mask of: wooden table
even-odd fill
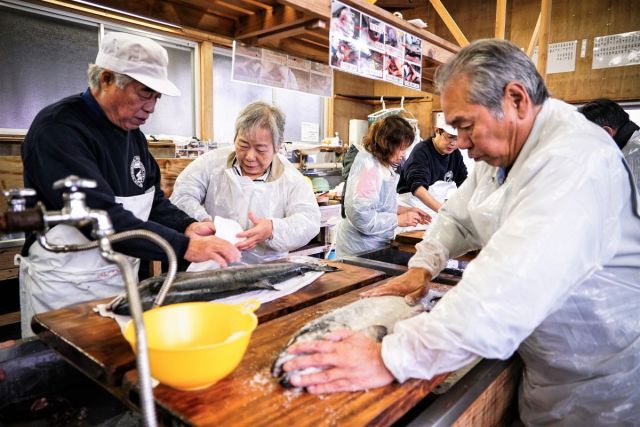
[[[383,426],[392,424],[419,402],[444,380],[446,375],[439,376],[430,381],[410,380],[401,385],[396,383],[385,387],[362,392],[341,393],[319,396],[283,389],[270,374],[270,367],[277,354],[295,331],[307,322],[329,311],[358,299],[361,290],[356,290],[260,325],[253,334],[247,352],[238,368],[218,383],[204,390],[184,392],[161,384],[154,388],[160,423],[168,425],[183,424],[192,425],[238,426],[364,426],[368,425]],[[138,400],[138,387],[136,371],[132,370],[125,375],[123,386],[132,402]]]
[[[119,387],[124,374],[135,366],[135,357],[129,345],[122,336],[118,325],[113,319],[102,317],[92,311],[94,306],[104,300],[77,304],[61,309],[35,315],[32,321],[32,328],[38,337],[63,356],[72,364],[118,397],[122,397]],[[316,281],[295,293],[265,304],[255,312],[261,323],[375,282],[383,278],[384,274],[374,270],[345,264],[328,262],[328,264],[339,267],[340,271],[324,274]]]
[[[392,241],[391,239],[390,246],[403,252],[416,253],[415,245],[422,240],[426,231],[424,230],[415,230],[410,232],[398,233]],[[473,251],[455,258],[456,260],[463,261],[471,261],[476,257],[479,251]]]

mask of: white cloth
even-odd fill
[[[23,338],[34,335],[30,326],[31,318],[35,314],[64,307],[71,304],[113,296],[123,291],[124,283],[119,267],[104,259],[97,248],[86,251],[62,253],[54,253],[46,250],[36,241],[29,249],[29,257],[20,257],[20,285],[21,329]],[[124,208],[130,211],[142,221],[147,221],[152,206],[155,188],[151,188],[145,194],[129,197],[116,197],[116,202],[122,203]],[[61,224],[54,227],[45,234],[48,242],[55,245],[70,244],[82,244],[90,242],[79,230],[71,226]],[[134,265],[134,272],[138,271],[139,259],[129,258]]]
[[[640,130],[636,130],[632,135],[622,150],[623,155],[629,167],[634,178],[635,185],[638,192],[640,192]]]
[[[478,257],[469,264],[460,283],[449,292],[428,316],[421,315],[397,324],[394,333],[385,337],[381,348],[384,362],[398,380],[432,377],[438,373],[456,370],[476,357],[506,359],[517,349],[526,364],[520,391],[520,415],[525,424],[594,425],[630,425],[638,422],[640,409],[640,217],[636,193],[631,191],[629,173],[623,166],[622,155],[604,131],[588,121],[572,107],[557,100],[545,101],[526,142],[502,186],[495,179],[499,169],[482,162],[443,208],[408,265],[439,273],[447,259],[483,247]]]
[[[391,168],[383,165],[365,150],[360,150],[356,156],[349,172],[347,190],[344,197],[345,217],[337,224],[336,237],[336,256],[352,255],[371,250],[388,246],[389,240],[393,238],[395,229],[397,225],[397,198],[396,187],[400,176]]]
[[[285,257],[291,251],[304,245],[320,232],[320,211],[312,190],[301,173],[294,168],[285,158],[278,154],[273,158],[271,176],[265,183],[254,183],[250,178],[237,175],[230,166],[228,152],[223,150],[214,150],[199,157],[183,170],[176,180],[171,198],[172,202],[186,213],[199,220],[211,220],[215,215],[236,220],[246,230],[254,226],[247,216],[250,211],[258,218],[270,218],[273,224],[273,234],[271,238],[242,253],[242,262],[256,263]]]

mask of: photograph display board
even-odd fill
[[[640,64],[640,31],[629,32],[594,38],[592,66],[592,69],[597,69],[636,65]]]
[[[415,36],[335,0],[332,0],[332,15],[330,25],[330,53],[329,64],[333,67],[340,70],[374,79],[387,81],[394,84],[419,90],[421,89],[422,62],[422,40]]]
[[[266,49],[243,45],[234,41],[233,45],[232,68],[232,80],[242,82],[300,91],[327,97],[332,96],[332,71],[330,67],[324,64]]]

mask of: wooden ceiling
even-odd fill
[[[89,2],[100,7],[135,15],[144,18],[168,23],[180,27],[180,31],[191,37],[212,40],[216,43],[226,42],[229,46],[232,40],[280,51],[321,62],[327,63],[329,54],[329,22],[331,14],[331,0],[140,0],[136,1],[122,0],[95,0]],[[430,80],[434,67],[448,59],[459,47],[429,32],[418,28],[395,16],[390,11],[396,7],[409,8],[418,0],[379,0],[378,2],[389,10],[370,4],[363,0],[341,0],[345,3],[417,36],[425,41],[423,48],[423,79]],[[84,6],[90,3],[83,1]]]

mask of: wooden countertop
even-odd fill
[[[102,317],[92,311],[97,303],[109,301],[103,300],[77,304],[61,309],[35,315],[32,321],[32,328],[39,338],[65,357],[72,364],[106,388],[111,388],[120,384],[124,374],[135,366],[135,358],[130,346],[124,339],[116,322],[112,319]],[[265,304],[256,313],[261,323],[303,308],[321,301],[378,281],[384,277],[383,272],[345,264],[328,262],[328,264],[339,267],[340,271],[324,274],[316,281],[295,293]],[[119,390],[110,390],[118,396]]]
[[[416,253],[415,245],[421,241],[428,230],[415,230],[409,232],[399,233],[390,241],[390,246],[403,252]],[[480,251],[473,251],[455,258],[456,260],[465,261],[472,261]]]
[[[439,376],[430,381],[410,380],[401,385],[396,383],[388,386],[363,392],[342,393],[320,396],[283,389],[270,374],[270,367],[277,354],[295,331],[307,322],[329,311],[358,299],[361,290],[356,290],[260,325],[253,334],[247,352],[238,368],[218,383],[204,390],[196,391],[179,391],[161,384],[154,388],[160,423],[171,425],[175,424],[229,426],[321,426],[325,425],[346,426],[384,426],[392,424],[427,395],[445,379],[446,375]],[[127,396],[134,401],[138,400],[136,371],[132,370],[125,375],[123,386],[128,392]]]

